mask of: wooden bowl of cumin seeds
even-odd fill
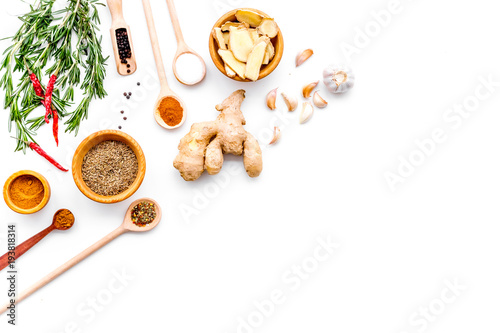
[[[102,203],[109,204],[123,201],[135,193],[142,183],[146,169],[146,163],[144,154],[139,144],[130,136],[120,131],[112,130],[103,130],[90,135],[80,143],[74,155],[72,165],[72,172],[75,183],[81,192],[90,199]]]

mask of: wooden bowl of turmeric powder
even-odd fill
[[[3,190],[4,199],[8,207],[14,211],[21,214],[31,214],[39,211],[46,206],[50,198],[51,193],[49,184],[45,177],[35,171],[27,170],[22,170],[10,176],[5,183]]]

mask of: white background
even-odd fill
[[[208,71],[205,81],[194,87],[184,87],[174,79],[170,66],[175,50],[175,40],[165,1],[151,0],[170,86],[185,100],[190,116],[179,130],[167,131],[156,125],[151,112],[159,89],[141,1],[124,0],[124,14],[131,28],[139,69],[131,77],[119,77],[110,58],[105,86],[109,97],[93,104],[78,136],[62,134],[60,147],[56,149],[48,125],[39,131],[37,140],[49,153],[68,167],[77,144],[93,131],[120,126],[140,143],[147,158],[147,172],[142,187],[127,201],[109,206],[92,202],[79,192],[69,173],[61,173],[33,152],[13,154],[15,144],[7,131],[8,111],[4,111],[0,128],[2,162],[0,180],[21,169],[31,169],[44,174],[53,189],[50,202],[41,212],[28,216],[17,215],[1,202],[0,247],[5,253],[7,224],[16,222],[19,243],[48,226],[56,209],[71,208],[77,219],[71,231],[52,233],[19,260],[19,290],[23,290],[120,225],[129,203],[146,195],[157,200],[165,213],[159,227],[147,234],[125,234],[20,304],[17,327],[8,326],[6,315],[0,317],[1,332],[238,332],[239,322],[253,316],[253,327],[239,328],[239,332],[491,332],[500,330],[498,320],[500,289],[498,222],[499,150],[499,87],[459,124],[443,119],[448,109],[472,99],[482,77],[500,81],[498,66],[500,60],[498,5],[492,0],[460,1],[403,0],[387,26],[378,30],[371,12],[388,9],[390,0],[325,1],[313,0],[302,2],[225,0],[175,2],[187,43],[204,56]],[[193,122],[216,119],[214,106],[239,87],[248,91],[242,109],[247,120],[246,129],[258,137],[264,150],[264,170],[258,179],[250,179],[244,172],[241,157],[227,157],[221,175],[205,175],[195,182],[185,182],[172,165],[179,141]],[[229,8],[256,7],[275,17],[283,32],[286,50],[278,69],[270,77],[253,84],[236,83],[220,74],[209,57],[208,40],[212,24]],[[356,85],[346,96],[331,96],[322,83],[317,87],[330,104],[304,125],[298,125],[298,111],[288,115],[281,97],[276,112],[265,108],[265,93],[276,87],[299,97],[302,85],[321,78],[322,69],[331,62],[350,63],[356,75]],[[392,192],[383,174],[397,171],[400,156],[406,159],[418,149],[414,141],[429,139],[436,128],[445,131],[446,139]],[[297,290],[286,277],[293,265],[311,265],[318,238],[338,240],[340,246],[303,280]],[[1,12],[2,36],[9,36],[20,26],[15,16],[27,9],[20,1],[9,1]],[[261,322],[254,303],[269,299],[273,289],[284,291],[283,301]],[[115,273],[124,271],[133,278],[122,291],[107,298]],[[101,9],[104,53],[111,54],[109,11]],[[316,53],[302,67],[294,68],[295,53],[309,47]],[[442,294],[450,298],[446,280],[467,287],[445,305],[440,299]],[[282,138],[278,145],[267,147],[268,131],[276,124],[282,128]],[[0,299],[7,300],[6,272],[0,273]],[[86,304],[93,297],[107,303],[96,312]],[[365,44],[359,44],[359,30],[373,29]],[[358,46],[357,53],[348,58],[340,45]],[[431,316],[424,320],[417,312],[431,306]],[[121,93],[133,92],[129,105]],[[180,212],[190,206],[192,215]],[[230,168],[240,173],[228,176]],[[125,109],[126,122],[119,111]]]

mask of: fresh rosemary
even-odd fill
[[[107,59],[102,54],[102,36],[98,36],[100,20],[96,6],[103,5],[99,0],[67,0],[66,8],[61,10],[52,10],[56,0],[36,0],[29,12],[19,17],[22,25],[14,36],[8,38],[12,43],[4,52],[4,57],[0,65],[0,70],[3,74],[0,79],[0,87],[5,93],[4,108],[10,110],[9,132],[15,124],[17,141],[16,151],[26,150],[27,146],[24,142],[33,141],[37,129],[44,124],[44,112],[35,115],[33,110],[43,110],[41,99],[35,93],[28,74],[30,69],[42,81],[48,81],[50,74],[59,73],[53,94],[52,103],[60,118],[69,117],[65,122],[67,132],[78,132],[82,120],[87,118],[90,102],[97,97],[101,99],[107,95],[103,84],[106,73],[105,67]],[[84,96],[72,112],[66,111],[74,102],[75,89],[81,90]],[[19,72],[19,79],[14,78],[16,72]]]

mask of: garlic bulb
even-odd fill
[[[350,67],[346,65],[331,65],[324,69],[323,73],[324,83],[331,92],[336,93],[343,93],[347,91],[353,87],[355,81],[355,77]]]

